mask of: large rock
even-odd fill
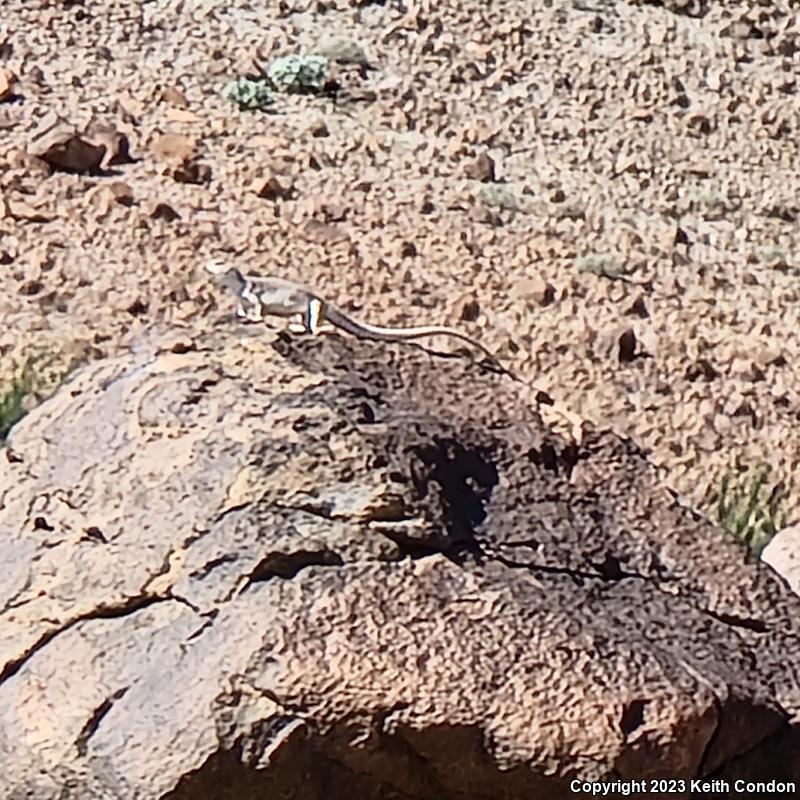
[[[17,426],[0,466],[1,573],[0,797],[49,798],[348,798],[554,798],[571,796],[571,779],[724,776],[743,752],[771,778],[791,777],[792,722],[800,708],[800,602],[766,566],[748,561],[738,544],[659,485],[649,463],[631,442],[583,427],[568,437],[548,399],[466,360],[445,360],[415,348],[347,340],[335,335],[295,340],[255,330],[150,340],[123,357],[86,368]]]
[[[800,524],[796,523],[779,530],[765,547],[761,555],[762,560],[769,565],[784,578],[789,586],[796,594],[800,595]]]

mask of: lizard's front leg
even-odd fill
[[[258,322],[263,321],[264,317],[260,312],[258,306],[250,305],[247,307],[240,301],[237,305],[235,314],[238,318],[253,322]]]
[[[262,304],[259,297],[250,287],[246,285],[240,290],[236,310],[236,316],[240,318],[253,322],[263,321],[264,317]]]

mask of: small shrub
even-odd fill
[[[788,265],[788,258],[789,254],[786,248],[775,245],[769,245],[759,249],[756,254],[759,261],[768,265],[779,266],[784,266]]]
[[[722,219],[725,215],[733,212],[737,209],[737,205],[736,201],[731,199],[712,188],[707,188],[698,192],[696,196],[696,205],[700,206],[702,212],[706,218],[714,220]]]
[[[509,184],[499,183],[486,184],[481,190],[480,197],[483,203],[490,207],[495,207],[507,210],[519,210],[520,206],[519,201],[513,187]]]
[[[239,77],[227,84],[222,90],[222,95],[227,99],[237,104],[241,110],[264,110],[274,102],[270,94],[270,83],[265,79],[251,80],[244,77]]]
[[[778,530],[786,524],[785,514],[780,512],[780,507],[790,494],[783,481],[779,481],[769,488],[770,467],[764,463],[753,475],[739,484],[734,486],[728,473],[723,477],[720,490],[715,497],[717,518],[721,526],[737,538],[744,542],[751,552],[758,556]]]
[[[10,384],[4,392],[0,393],[0,444],[4,443],[12,426],[22,418],[26,412],[25,399],[33,390],[35,381],[32,369],[32,363],[29,359],[11,379]]]
[[[53,394],[65,381],[74,370],[86,360],[85,351],[68,346],[64,349],[53,351],[42,350],[30,352],[22,364],[16,364],[12,370],[6,374],[4,382],[0,386],[0,446],[4,443],[12,427],[34,406]]]
[[[275,90],[290,93],[316,94],[322,92],[328,77],[328,59],[320,55],[290,55],[283,57],[277,58],[268,69],[268,78]]]
[[[622,274],[622,269],[615,259],[611,256],[605,254],[591,253],[576,260],[575,265],[578,270],[584,272],[588,272],[600,276],[612,279],[619,278]]]

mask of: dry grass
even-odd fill
[[[722,526],[738,539],[742,540],[753,554],[758,556],[779,529],[785,525],[785,513],[782,509],[790,495],[788,485],[782,480],[770,481],[771,469],[769,465],[762,464],[735,484],[729,473],[723,477],[719,491],[715,499],[717,519]]]

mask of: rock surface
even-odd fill
[[[769,565],[784,578],[789,586],[796,594],[800,595],[800,525],[793,525],[778,531],[771,541],[766,546],[761,556],[762,560]]]
[[[790,722],[800,712],[800,602],[768,567],[748,560],[728,535],[677,501],[633,443],[583,424],[574,427],[546,397],[464,359],[446,359],[413,347],[358,342],[334,334],[302,339],[227,323],[200,336],[191,326],[137,338],[130,354],[86,367],[16,427],[0,466],[0,527],[5,537],[0,566],[0,796],[17,798],[252,798],[270,796],[458,799],[570,797],[569,779],[717,776],[737,767],[736,755],[765,759],[769,778],[789,776]]]
[[[612,2],[608,0],[359,2],[333,0],[128,3],[3,1],[0,40],[0,381],[32,354],[48,388],[94,361],[15,431],[13,449],[0,451],[0,630],[0,793],[16,798],[348,798],[558,798],[567,775],[700,774],[773,778],[800,765],[797,714],[797,598],[689,506],[712,511],[721,480],[767,463],[789,490],[784,525],[800,519],[800,262],[798,157],[800,20],[794,0]],[[325,340],[272,344],[214,323],[222,302],[201,267],[211,257],[304,282],[371,323],[457,325],[489,346],[535,390],[407,350]],[[279,95],[267,113],[243,113],[219,95],[230,79],[263,73],[275,58],[300,52],[329,54],[336,97]]]

